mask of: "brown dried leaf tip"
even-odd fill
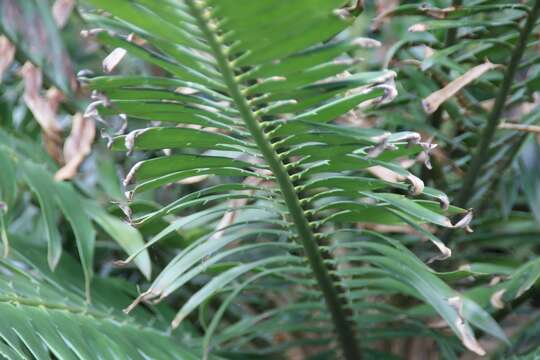
[[[70,15],[72,12],[75,5],[75,0],[56,0],[52,8],[52,15],[57,25],[61,30],[65,26],[68,20]]]
[[[16,50],[14,46],[9,41],[5,36],[0,36],[0,82],[4,72],[9,68],[12,63],[14,59]]]
[[[62,148],[63,136],[61,127],[57,119],[57,111],[59,104],[63,99],[61,92],[53,88],[49,89],[46,96],[41,95],[42,85],[42,71],[29,62],[26,62],[21,69],[20,72],[24,82],[24,91],[23,98],[26,104],[41,127],[43,131],[45,147],[48,153],[59,164],[63,164]]]
[[[486,60],[486,62],[472,68],[462,75],[452,81],[440,90],[434,92],[422,101],[422,105],[426,113],[430,114],[436,111],[440,106],[440,105],[460,91],[463,88],[481,76],[488,71],[502,66],[500,65],[494,64]]]
[[[83,117],[79,112],[73,116],[73,120],[71,132],[65,142],[63,150],[64,157],[66,164],[56,172],[55,177],[56,180],[65,180],[73,178],[77,173],[79,167],[85,158],[91,151],[91,147],[95,137],[96,130],[94,120],[89,117]]]

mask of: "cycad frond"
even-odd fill
[[[13,249],[12,259],[0,261],[0,311],[2,315],[2,326],[0,326],[0,355],[7,360],[30,359],[118,359],[122,358],[139,359],[201,359],[197,352],[179,344],[180,339],[169,334],[163,324],[163,318],[157,314],[150,314],[143,310],[139,311],[133,316],[126,316],[121,310],[122,303],[130,300],[133,290],[123,281],[111,279],[98,279],[93,283],[96,294],[91,305],[85,299],[84,289],[80,287],[82,276],[75,261],[65,254],[58,266],[59,273],[52,273],[45,264],[40,263],[42,249],[17,238],[17,249]]]
[[[85,79],[98,100],[90,110],[97,108],[101,116],[125,115],[130,120],[160,121],[159,127],[135,130],[112,141],[112,148],[126,151],[171,149],[173,154],[140,161],[128,173],[124,185],[131,186],[129,196],[199,175],[223,176],[227,183],[208,187],[174,201],[160,210],[131,219],[138,226],[172,213],[185,215],[150,241],[149,246],[190,221],[216,222],[215,229],[182,249],[137,301],[159,301],[199,276],[210,276],[210,280],[183,305],[173,322],[174,327],[214,295],[226,293],[245,297],[246,303],[253,305],[252,316],[243,316],[239,322],[222,329],[212,342],[244,350],[244,345],[230,340],[257,338],[278,352],[267,334],[303,332],[301,339],[291,338],[286,347],[309,342],[322,345],[326,350],[334,348],[333,329],[346,359],[359,359],[361,352],[369,353],[369,342],[381,338],[365,336],[363,330],[389,329],[399,313],[412,326],[400,336],[434,332],[418,320],[433,313],[393,306],[377,307],[373,300],[399,291],[429,304],[443,318],[468,348],[482,354],[469,324],[504,338],[498,326],[478,305],[454,292],[432,271],[401,244],[374,232],[360,230],[357,224],[384,225],[411,224],[425,233],[448,256],[449,250],[421,226],[426,223],[450,228],[467,227],[470,214],[449,205],[445,195],[429,187],[399,164],[399,159],[428,155],[433,145],[421,142],[420,134],[407,132],[393,134],[354,126],[346,116],[350,110],[391,100],[394,95],[393,72],[362,73],[350,55],[362,41],[351,38],[347,30],[352,21],[341,0],[263,1],[240,0],[176,1],[90,1],[112,15],[108,17],[87,16],[98,24],[110,24],[118,31],[132,31],[136,36],[123,36],[113,31],[90,31],[105,45],[124,48],[131,54],[160,68],[167,76],[111,76]],[[268,291],[269,287],[290,290],[292,299],[259,299],[248,296]],[[383,181],[370,174],[381,169],[392,174],[395,181]],[[452,225],[446,214],[465,213],[464,220]],[[216,313],[226,311],[230,296]],[[217,320],[209,325],[211,335],[218,325]]]

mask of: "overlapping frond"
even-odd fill
[[[538,103],[534,96],[539,89],[537,42],[540,5],[537,1],[518,3],[511,1],[492,3],[484,1],[471,1],[459,6],[443,8],[421,3],[398,6],[381,15],[380,21],[394,17],[416,15],[406,37],[395,44],[387,56],[386,64],[399,71],[406,94],[399,106],[406,104],[410,112],[398,114],[394,112],[394,105],[390,103],[383,117],[392,121],[406,119],[436,138],[441,147],[440,153],[451,153],[456,164],[448,164],[441,155],[430,178],[440,183],[446,179],[450,185],[449,192],[458,194],[458,205],[482,208],[499,182],[501,173],[511,168],[510,164],[521,146],[525,137],[523,132],[496,128],[503,123],[529,125],[538,123]],[[491,66],[489,71],[476,74],[470,82],[456,82],[458,93],[445,92],[452,83],[471,70],[491,63],[497,66]],[[463,170],[468,182],[463,187],[461,182],[451,180]],[[437,90],[438,106],[430,108],[429,96]]]
[[[379,26],[392,17],[410,29],[409,33],[399,39],[388,53],[385,63],[397,72],[404,90],[395,101],[377,110],[387,125],[408,123],[435,138],[440,147],[436,151],[432,172],[426,170],[424,179],[444,188],[457,205],[474,208],[476,222],[472,224],[476,233],[464,236],[458,233],[442,232],[442,238],[459,248],[452,260],[461,267],[478,273],[467,285],[466,294],[491,311],[499,322],[505,319],[512,308],[535,309],[527,300],[535,297],[538,275],[536,249],[537,224],[535,220],[537,177],[536,125],[540,119],[538,109],[538,45],[540,1],[513,2],[461,1],[445,9],[419,3],[396,6],[380,16],[376,22]],[[522,353],[519,345],[499,357],[511,357],[510,352]],[[397,112],[397,103],[408,108],[407,112]],[[437,100],[438,108],[432,108],[431,100]],[[523,324],[523,332],[527,332],[531,325]],[[471,73],[476,75],[464,81]]]
[[[262,341],[268,351],[283,351],[306,342],[322,345],[327,352],[335,349],[334,332],[346,359],[357,359],[360,352],[371,353],[369,343],[387,337],[395,320],[411,325],[399,335],[436,334],[420,320],[439,313],[468,349],[481,354],[483,350],[476,341],[471,325],[505,340],[504,334],[482,308],[453,290],[435,273],[400,243],[363,228],[385,225],[410,225],[436,245],[439,259],[448,257],[451,251],[426,229],[426,225],[468,228],[471,213],[449,205],[445,194],[426,186],[404,166],[405,159],[425,161],[434,147],[415,132],[389,133],[359,126],[351,110],[388,102],[396,95],[392,71],[360,72],[354,54],[356,47],[374,42],[351,37],[347,30],[353,19],[342,1],[253,1],[249,0],[167,1],[91,0],[92,4],[105,11],[105,15],[88,14],[86,19],[106,28],[87,31],[110,48],[124,48],[129,54],[155,66],[157,75],[102,76],[82,79],[94,92],[95,101],[87,112],[106,119],[114,116],[127,117],[131,132],[112,138],[111,148],[129,153],[144,151],[152,157],[135,163],[125,178],[129,198],[158,187],[202,176],[210,176],[201,189],[178,199],[152,213],[138,214],[130,220],[138,226],[172,214],[181,216],[148,243],[147,247],[190,222],[204,220],[215,228],[184,247],[129,309],[140,302],[158,302],[183,286],[204,276],[208,279],[180,309],[172,324],[177,326],[198,307],[204,313],[204,304],[217,293],[224,301],[207,329],[206,352],[213,345],[220,349],[252,350],[246,343],[253,340]],[[432,311],[398,305],[378,306],[376,299],[398,292],[427,303]],[[249,311],[234,324],[220,325],[219,321],[234,297],[241,297]],[[257,298],[256,294],[275,287],[276,297]],[[286,336],[283,345],[269,339],[269,334]],[[461,213],[460,221],[452,223],[447,216]],[[456,348],[440,336],[441,347]],[[216,186],[210,177],[219,176],[224,182]],[[137,128],[141,120],[157,126]],[[287,300],[278,294],[286,289],[290,294]]]
[[[153,315],[142,309],[132,316],[127,316],[121,312],[122,303],[129,301],[134,290],[125,281],[110,279],[98,279],[93,283],[96,294],[91,305],[85,300],[82,275],[76,262],[65,254],[58,266],[59,273],[51,272],[44,262],[41,253],[45,249],[26,243],[23,239],[17,238],[18,249],[14,249],[11,258],[0,261],[0,310],[2,314],[2,325],[0,329],[0,354],[3,359],[13,360],[24,359],[111,359],[115,358],[138,359],[200,359],[199,353],[179,344],[179,338],[168,333],[159,312]]]
[[[54,270],[62,255],[63,239],[58,227],[61,215],[67,220],[73,232],[82,266],[84,271],[87,296],[90,297],[90,286],[93,276],[96,229],[101,229],[117,242],[128,254],[132,254],[140,249],[144,244],[141,234],[119,218],[108,213],[95,201],[86,197],[71,184],[54,180],[52,171],[57,168],[53,161],[35,144],[3,131],[0,134],[0,165],[2,169],[0,176],[0,223],[4,257],[10,253],[10,227],[25,210],[23,198],[28,188],[35,199],[40,212],[40,221],[43,225],[44,238],[47,243],[47,257],[50,268]],[[144,275],[149,279],[151,272],[151,265],[148,253],[144,250],[139,252],[134,261]],[[41,235],[38,229],[32,236]]]

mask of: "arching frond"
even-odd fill
[[[133,164],[124,181],[130,199],[155,188],[199,176],[220,176],[222,184],[203,183],[201,189],[171,202],[163,208],[131,218],[132,224],[143,225],[170,214],[181,217],[148,243],[149,247],[172,231],[203,217],[215,228],[182,248],[128,310],[141,302],[159,302],[187,284],[203,277],[207,279],[180,309],[172,323],[174,328],[197,309],[204,320],[206,303],[216,295],[223,301],[208,329],[205,353],[231,350],[280,353],[305,343],[320,345],[322,349],[355,360],[362,354],[379,354],[370,344],[389,336],[393,322],[404,323],[403,332],[392,336],[436,335],[424,320],[436,313],[443,318],[465,347],[479,354],[485,353],[474,337],[473,326],[505,340],[503,332],[480,306],[450,288],[440,277],[399,242],[364,228],[386,225],[410,225],[428,237],[445,259],[452,251],[423,227],[468,228],[472,213],[449,205],[446,195],[425,185],[404,166],[404,161],[426,160],[434,146],[413,132],[389,133],[359,126],[351,111],[390,102],[396,95],[393,71],[362,72],[354,56],[357,47],[370,42],[352,37],[348,29],[353,19],[341,0],[303,1],[196,0],[174,1],[91,0],[103,13],[86,14],[86,19],[106,28],[87,31],[109,48],[124,48],[128,54],[155,66],[155,75],[100,76],[82,79],[94,92],[95,101],[87,113],[106,118],[117,116],[127,117],[131,132],[113,138],[111,148],[132,154],[143,150],[148,157]],[[377,300],[398,292],[427,305],[429,310],[403,304],[377,306]],[[219,321],[234,297],[241,300],[243,310],[237,323],[220,325]],[[439,345],[452,352],[456,345],[438,334]],[[455,224],[448,218],[455,213],[461,215]],[[254,351],[251,341],[261,344]],[[139,127],[150,122],[159,126]],[[279,295],[287,289],[288,298]]]

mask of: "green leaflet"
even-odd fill
[[[55,269],[62,254],[62,238],[58,229],[61,214],[67,219],[74,234],[77,247],[85,275],[85,279],[88,295],[90,283],[93,275],[93,259],[96,233],[92,221],[96,223],[124,249],[130,255],[143,247],[144,243],[139,232],[115,217],[102,210],[98,204],[85,198],[73,188],[71,184],[55,181],[52,176],[46,168],[29,160],[18,159],[19,170],[22,181],[27,184],[37,199],[45,231],[44,238],[47,242],[47,257],[50,268]],[[144,251],[135,261],[145,276],[149,277],[151,266],[148,253]],[[7,239],[7,224],[3,216],[5,235],[4,239]]]
[[[157,127],[146,129],[141,131],[135,130],[132,134],[116,137],[112,145],[112,150],[125,150],[129,151],[138,150],[151,150],[173,148],[220,149],[222,150],[231,149],[230,145],[244,145],[246,144],[232,137],[215,133],[193,129],[185,128],[169,128]]]
[[[4,202],[8,207],[12,206],[17,195],[16,170],[12,160],[11,160],[7,151],[0,151],[0,168],[3,170],[0,174],[0,201]]]
[[[245,162],[225,157],[198,155],[181,154],[158,158],[142,161],[133,166],[124,181],[126,185],[135,180],[139,181],[165,175],[184,170],[193,170],[211,168],[218,168],[229,167],[241,169],[247,168],[251,165]]]
[[[88,202],[85,205],[85,212],[107,233],[125,250],[127,254],[133,254],[141,249],[144,245],[144,241],[140,233],[134,228],[125,222],[107,213],[95,204]],[[134,258],[134,262],[148,280],[151,275],[151,263],[149,255],[147,251],[143,251]]]
[[[62,240],[58,230],[57,224],[59,212],[56,203],[54,191],[55,187],[50,176],[44,169],[29,162],[23,162],[25,178],[25,180],[36,195],[40,206],[42,215],[45,225],[46,233],[46,237],[48,244],[48,258],[49,266],[54,269],[60,258],[62,250]]]
[[[90,283],[94,274],[93,266],[95,238],[95,231],[87,215],[80,211],[80,200],[78,195],[67,183],[61,183],[57,185],[54,198],[56,202],[61,209],[64,215],[72,227],[76,242],[79,255],[82,265],[85,278],[85,287],[87,299],[90,300]]]
[[[255,268],[264,266],[265,265],[273,263],[285,264],[298,262],[302,261],[291,256],[278,257],[265,259],[255,262],[241,265],[231,269],[215,277],[200,290],[190,298],[190,299],[180,310],[173,321],[173,327],[178,326],[183,319],[195,308],[213,294],[215,293],[240,276]]]

